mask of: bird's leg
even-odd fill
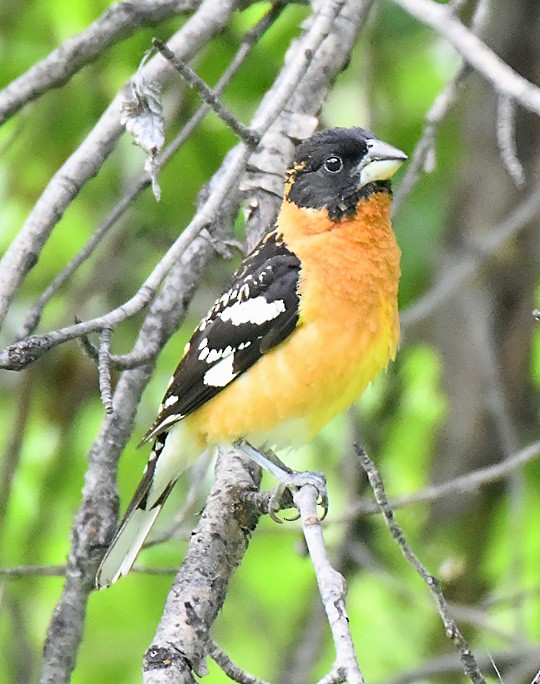
[[[268,513],[273,520],[279,523],[283,522],[275,513],[280,510],[280,503],[286,490],[289,490],[292,494],[306,484],[314,486],[319,494],[319,502],[323,510],[321,520],[325,518],[328,511],[328,499],[324,474],[316,472],[305,472],[293,470],[283,463],[271,449],[254,448],[247,440],[237,440],[233,445],[243,452],[246,456],[266,470],[278,480],[279,484],[272,494],[268,504]],[[296,516],[293,520],[300,516]]]

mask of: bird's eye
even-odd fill
[[[343,166],[343,163],[341,158],[337,156],[330,156],[324,161],[324,166],[326,170],[332,173],[340,172]]]

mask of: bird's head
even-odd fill
[[[334,128],[321,131],[297,146],[293,163],[287,174],[285,198],[300,207],[311,209],[327,208],[329,219],[336,221],[355,214],[357,205],[360,199],[369,197],[373,192],[390,191],[389,180],[408,157],[402,151],[380,140],[371,132],[361,128]]]

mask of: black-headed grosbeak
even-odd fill
[[[293,447],[309,440],[330,420],[350,405],[395,355],[399,336],[397,300],[400,252],[390,222],[391,189],[389,180],[406,158],[403,152],[377,139],[371,132],[358,128],[335,128],[320,132],[297,146],[294,161],[286,175],[283,203],[276,223],[233,275],[229,288],[219,297],[195,331],[169,385],[156,420],[143,441],[154,440],[147,468],[98,572],[97,587],[107,586],[129,571],[153,523],[180,474],[208,447],[224,443],[244,445],[250,457],[267,447]]]

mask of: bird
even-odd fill
[[[210,447],[232,444],[279,477],[294,479],[295,474],[275,454],[274,449],[295,448],[312,439],[330,420],[350,406],[396,355],[399,338],[398,293],[401,254],[391,224],[391,178],[408,156],[399,149],[377,138],[371,131],[357,127],[324,129],[298,144],[284,179],[283,201],[276,221],[234,273],[229,284],[194,331],[163,398],[157,418],[141,442],[154,442],[146,469],[122,521],[105,554],[96,576],[96,588],[108,587],[130,570],[155,520],[179,476]]]

